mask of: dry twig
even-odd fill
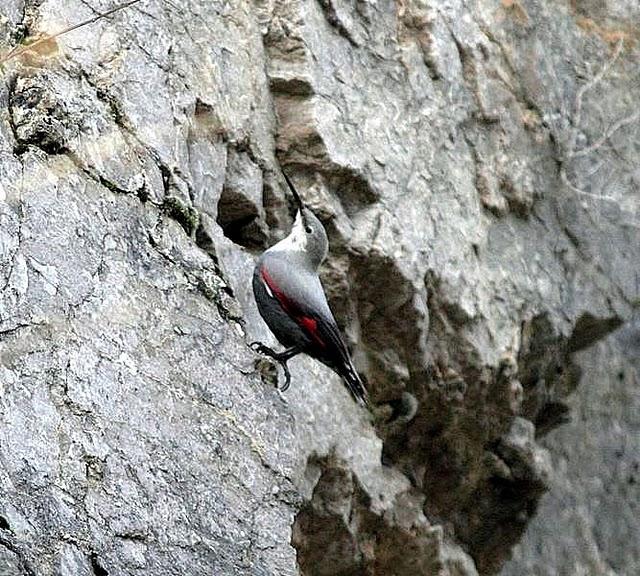
[[[86,26],[127,8],[142,1],[143,0],[129,0],[129,1],[115,7],[84,21],[68,27],[54,34],[44,36],[29,44],[15,47],[7,54],[0,58],[0,65],[29,51],[32,50],[45,43],[55,39],[63,35]]]
[[[605,130],[604,134],[591,144],[579,150],[576,150],[577,139],[582,119],[584,97],[588,91],[596,87],[604,78],[618,59],[623,50],[623,39],[621,38],[618,42],[612,55],[595,75],[579,89],[576,95],[571,129],[560,172],[561,181],[570,189],[578,194],[600,200],[616,202],[620,200],[609,195],[601,195],[585,191],[573,184],[567,174],[566,165],[572,159],[585,156],[596,152],[620,129],[640,119],[640,111],[620,119],[611,125]]]

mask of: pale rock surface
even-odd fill
[[[591,347],[630,319],[640,302],[639,43],[640,12],[635,2],[442,0],[422,1],[258,0],[165,2],[146,0],[3,63],[0,87],[0,574],[9,576],[187,574],[304,576],[534,574],[631,574],[638,566],[637,521],[630,503],[637,499],[637,339],[632,328]],[[321,277],[377,407],[372,417],[356,406],[335,375],[307,358],[292,360],[293,384],[283,396],[273,386],[282,376],[246,346],[253,339],[275,344],[253,303],[250,282],[255,255],[285,234],[292,220],[281,169],[285,169],[328,230],[332,250]],[[0,7],[0,53],[114,7],[105,0],[6,0]],[[581,443],[587,430],[594,437],[591,451]]]

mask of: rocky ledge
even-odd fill
[[[100,18],[115,5],[108,0],[4,0],[0,12],[0,568],[2,576],[231,575],[379,576],[525,574],[633,574],[640,568],[638,494],[638,308],[640,304],[639,49],[640,10],[635,1],[461,0],[356,1],[328,0],[145,0]],[[328,230],[332,251],[321,276],[376,407],[372,415],[357,407],[332,372],[306,358],[292,360],[293,385],[280,395],[276,367],[250,351],[250,340],[274,341],[254,308],[249,281],[256,254],[285,234],[292,219],[281,170],[285,169]],[[91,24],[34,45],[35,40],[85,20]]]

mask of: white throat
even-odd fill
[[[285,238],[267,250],[267,252],[276,252],[287,251],[304,252],[307,248],[307,239],[308,239],[302,219],[300,211],[298,211],[290,234]]]

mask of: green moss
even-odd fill
[[[181,224],[187,234],[190,235],[195,231],[199,223],[199,215],[196,209],[191,206],[186,205],[182,200],[174,196],[169,196],[165,198],[163,206],[167,214]]]
[[[216,291],[215,291],[203,280],[201,278],[198,284],[198,288],[203,295],[209,300],[215,303],[219,303],[220,299]]]
[[[19,43],[24,46],[28,46],[42,39],[41,37],[33,36],[23,36]]]
[[[229,291],[223,282],[216,281],[211,277],[208,282],[205,278],[197,278],[197,286],[199,290],[207,299],[215,304],[221,317],[228,322],[234,322],[243,325],[244,323],[241,310],[237,302],[233,297],[229,295]]]

